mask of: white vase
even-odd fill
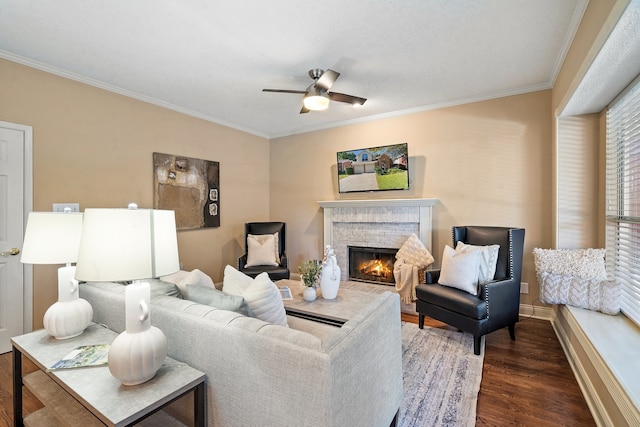
[[[74,337],[80,335],[91,322],[93,315],[93,311],[91,306],[86,300],[79,298],[78,289],[78,281],[73,278],[75,274],[76,267],[72,266],[60,267],[58,273],[58,301],[48,308],[44,315],[43,324],[48,333],[58,339],[65,339]]]
[[[108,358],[108,364],[111,374],[121,381],[122,385],[134,385],[143,383],[153,378],[158,370],[162,366],[167,354],[167,340],[163,332],[150,324],[150,284],[145,282],[137,282],[127,286],[125,295],[126,315],[126,330],[116,337],[110,347]]]
[[[303,299],[306,301],[312,301],[316,300],[317,296],[317,294],[316,290],[314,286],[305,286],[305,288],[303,292]]]
[[[336,257],[332,249],[329,248],[326,261],[321,274],[320,285],[323,299],[336,299],[340,283],[340,277],[341,273],[340,268],[337,264]]]

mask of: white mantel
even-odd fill
[[[428,198],[414,198],[412,199],[368,199],[319,201],[318,204],[324,209],[324,245],[331,245],[335,251],[340,265],[347,267],[347,245],[359,246],[386,247],[400,248],[411,233],[415,233],[430,251],[432,250],[432,207],[438,203],[438,199]],[[347,274],[346,268],[342,268],[343,277]]]
[[[432,207],[438,203],[438,199],[430,198],[413,198],[411,199],[370,199],[346,200],[318,201],[319,205],[324,208],[338,208],[343,207],[347,208],[356,207],[388,207],[399,206],[406,207],[410,206],[427,207]]]

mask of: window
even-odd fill
[[[607,269],[622,285],[622,311],[640,326],[640,79],[636,79],[625,93],[613,102],[607,111],[606,122],[606,208]]]

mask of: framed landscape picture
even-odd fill
[[[188,230],[220,226],[220,199],[219,176],[219,162],[161,153],[153,153],[154,185],[154,208],[171,210],[175,210],[176,226],[178,230]]]

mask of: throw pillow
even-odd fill
[[[158,295],[162,295],[171,296],[179,298],[183,298],[182,292],[176,284],[157,279],[148,279],[150,286],[150,297],[152,298]]]
[[[258,318],[264,321],[275,324],[284,326],[288,326],[287,321],[286,314],[280,293],[278,288],[269,278],[267,273],[261,273],[254,279],[237,270],[228,264],[225,268],[223,282],[223,293],[230,295],[235,295],[243,297],[247,305],[249,316]]]
[[[486,284],[492,281],[494,277],[496,269],[497,261],[500,245],[495,245],[479,246],[466,244],[460,241],[459,241],[456,247],[456,252],[467,252],[475,250],[480,251],[480,256],[478,276],[478,284]]]
[[[189,272],[184,270],[180,270],[175,273],[169,275],[163,276],[162,275],[159,279],[165,282],[173,283],[177,285],[187,276],[188,276]]]
[[[214,288],[214,282],[209,276],[198,269],[194,269],[185,276],[177,285],[180,289],[180,290],[184,295],[187,292],[186,287],[188,285],[195,285],[208,286]]]
[[[226,295],[217,289],[207,286],[189,284],[185,287],[187,292],[185,298],[191,301],[214,307],[218,309],[232,311],[246,315],[247,315],[247,308],[244,300],[242,296]]]
[[[592,279],[607,280],[605,264],[606,249],[548,249],[534,248],[533,251],[535,268],[537,273],[545,272],[563,275],[573,276],[585,279]]]
[[[222,292],[226,294],[233,295],[237,295],[242,296],[245,290],[250,286],[254,279],[239,271],[233,267],[227,264],[224,271]]]
[[[480,255],[480,251],[475,250],[467,252],[458,252],[449,246],[445,244],[442,260],[441,270],[438,282],[441,285],[459,289],[477,296],[478,270]]]
[[[402,259],[404,263],[413,265],[419,268],[425,268],[434,262],[434,258],[416,235],[413,232],[411,235],[398,251],[396,254],[396,259]]]
[[[253,235],[249,234],[247,237],[247,245],[248,249],[247,260],[245,267],[260,266],[264,265],[277,266],[275,246],[275,240],[273,234],[265,235]]]
[[[543,271],[539,273],[540,285],[540,301],[547,304],[566,304],[581,308],[598,311],[608,314],[615,315],[620,311],[621,299],[621,285],[615,281],[603,280],[595,278],[584,279],[571,275],[563,275]]]
[[[280,292],[276,285],[270,279],[266,272],[258,275],[253,282],[242,295],[249,309],[251,316],[273,324],[284,326],[288,326],[286,314]]]

